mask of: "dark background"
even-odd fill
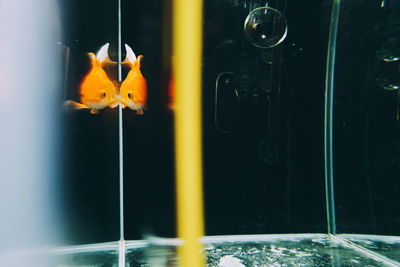
[[[389,85],[398,86],[400,82],[399,63],[384,61],[391,57],[400,55],[399,50],[400,41],[398,37],[400,32],[399,14],[400,8],[398,1],[354,1],[342,5],[339,26],[336,60],[334,118],[334,170],[336,190],[337,230],[341,233],[354,233],[398,235],[400,200],[399,202],[400,155],[398,107],[398,92],[394,90],[385,90]]]
[[[119,239],[119,214],[118,177],[118,111],[107,109],[94,116],[85,110],[64,113],[64,133],[63,138],[65,146],[63,151],[64,163],[63,179],[60,190],[61,208],[64,218],[61,231],[65,234],[64,240],[69,244],[80,244]],[[60,41],[64,49],[65,74],[64,100],[71,99],[79,102],[79,85],[83,77],[89,70],[88,52],[96,52],[103,44],[110,42],[110,57],[115,60],[117,53],[117,7],[114,1],[59,1],[63,20],[64,38]],[[110,72],[110,76],[116,76],[117,72]]]
[[[282,44],[272,49],[262,49],[252,46],[244,37],[243,24],[252,1],[208,0],[204,5],[203,113],[205,222],[207,235],[327,232],[325,206],[323,136],[326,57],[330,15],[330,1],[271,1],[271,5],[285,14],[288,26],[288,36]],[[148,82],[148,108],[141,117],[128,109],[123,110],[124,136],[124,160],[125,240],[141,239],[148,234],[167,237],[175,237],[173,129],[172,111],[167,108],[167,87],[170,70],[170,4],[165,1],[122,1],[122,45],[128,43],[137,55],[143,54],[142,71]],[[389,199],[383,193],[398,175],[398,161],[394,161],[390,170],[376,149],[383,149],[391,157],[398,154],[398,139],[391,119],[383,120],[371,108],[379,109],[381,102],[375,100],[374,105],[366,105],[368,99],[375,99],[371,92],[360,86],[359,79],[365,78],[367,56],[378,47],[379,39],[372,38],[372,44],[366,41],[359,54],[352,54],[354,61],[348,58],[348,49],[359,42],[360,35],[351,36],[354,32],[367,34],[370,25],[365,23],[361,28],[356,28],[352,13],[347,11],[348,21],[341,18],[338,47],[337,92],[335,103],[335,174],[338,228],[341,232],[364,233],[396,233],[396,219],[392,207],[385,203],[396,203],[394,191]],[[93,116],[86,110],[64,113],[64,178],[60,189],[61,209],[65,219],[61,227],[69,244],[79,244],[119,240],[119,190],[118,109],[106,109]],[[108,0],[94,1],[60,1],[63,18],[64,34],[61,42],[65,56],[65,99],[79,100],[79,83],[88,70],[87,52],[96,52],[103,44],[110,42],[110,58],[117,60],[118,42],[117,2]],[[231,72],[222,79],[218,101],[217,128],[215,124],[215,91],[216,79],[221,72]],[[380,101],[387,101],[386,112],[392,114],[394,108],[394,97],[381,96]],[[389,132],[392,142],[386,146],[378,145],[372,138],[384,140],[382,134]],[[388,177],[377,192],[377,182],[381,177]],[[379,223],[378,216],[387,218],[384,226]],[[348,118],[345,129],[341,118]],[[108,74],[116,78],[116,69]],[[372,120],[380,124],[371,128]],[[122,46],[122,59],[126,52]],[[365,227],[365,220],[372,223]]]

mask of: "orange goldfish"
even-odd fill
[[[90,59],[90,69],[83,79],[80,85],[80,89],[81,103],[70,100],[66,101],[65,105],[70,106],[75,109],[91,109],[91,114],[98,113],[98,111],[107,107],[115,108],[118,104],[118,100],[116,97],[116,87],[112,81],[108,77],[103,68],[104,64],[109,63],[113,63],[108,56],[108,51],[109,43],[107,43],[98,51],[97,55],[91,52],[88,55]]]
[[[147,99],[147,84],[146,80],[143,76],[140,69],[141,65],[141,61],[144,56],[140,54],[136,59],[136,56],[130,47],[125,43],[126,53],[126,59],[121,63],[129,66],[130,70],[125,80],[122,83],[120,89],[120,101],[123,108],[128,107],[133,110],[136,110],[136,114],[143,114],[143,108],[145,107]]]

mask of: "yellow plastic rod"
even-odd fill
[[[179,251],[180,267],[204,267],[204,260],[203,246],[200,242],[200,238],[204,235],[202,170],[202,141],[201,90],[202,40],[202,13],[203,5],[202,0],[174,0],[173,5],[173,52],[174,58],[173,67],[175,104],[175,133],[177,212],[177,228],[178,236],[184,242]]]

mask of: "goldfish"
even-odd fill
[[[141,66],[141,61],[144,56],[140,55],[137,57],[131,48],[125,43],[126,57],[122,64],[127,65],[130,69],[125,79],[122,83],[120,87],[120,103],[123,108],[128,107],[133,110],[135,110],[137,114],[144,114],[143,110],[145,107],[147,99],[147,83],[140,70]]]
[[[90,109],[92,114],[98,113],[98,111],[107,107],[114,108],[118,106],[119,102],[117,95],[117,89],[114,83],[109,78],[103,68],[104,65],[108,63],[113,63],[108,56],[108,51],[109,43],[108,43],[101,47],[97,54],[90,52],[88,54],[90,61],[90,70],[84,77],[80,85],[80,97],[81,103],[70,100],[66,101],[64,105],[77,109]]]

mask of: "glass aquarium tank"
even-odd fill
[[[256,0],[131,1],[125,0],[45,0],[40,8],[27,1],[0,3],[0,29],[11,42],[2,44],[5,89],[1,119],[7,130],[0,134],[3,140],[0,152],[5,177],[0,184],[0,213],[7,219],[0,223],[0,266],[111,267],[156,267],[185,266],[240,267],[291,266],[400,266],[400,202],[397,198],[400,192],[400,2],[393,0],[326,0],[322,1]],[[17,99],[24,105],[17,108],[10,99]],[[23,9],[21,18],[8,15]],[[27,64],[27,74],[21,75],[23,61]],[[14,162],[26,162],[22,167]]]

